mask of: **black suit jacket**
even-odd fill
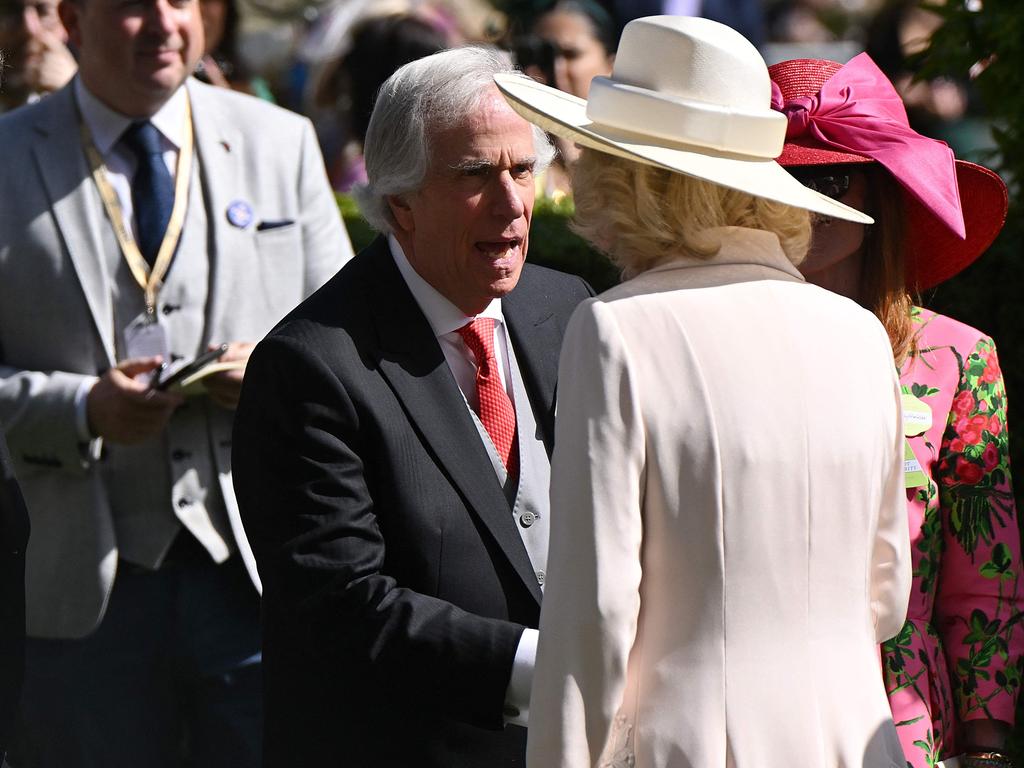
[[[434,336],[381,237],[281,323],[258,347],[250,359],[235,423],[233,470],[239,505],[264,585],[265,766],[282,767],[408,768],[522,765],[526,731],[503,725],[503,704],[514,655],[524,626],[537,627],[541,592],[511,513],[462,396]],[[550,451],[557,367],[563,330],[576,304],[591,293],[582,279],[527,265],[515,290],[503,300],[503,312],[542,436]]]
[[[0,764],[9,741],[23,677],[25,626],[25,599],[24,580],[25,552],[29,531],[29,519],[21,492],[15,479],[3,432],[0,430]]]

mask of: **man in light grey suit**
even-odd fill
[[[60,14],[80,57],[80,74],[69,86],[34,105],[0,117],[4,170],[0,177],[0,415],[31,516],[33,535],[27,551],[27,658],[21,722],[12,763],[18,766],[161,768],[181,765],[183,744],[193,766],[257,765],[259,744],[258,576],[238,516],[230,475],[231,423],[244,368],[216,373],[197,397],[150,388],[150,378],[161,364],[193,358],[213,344],[229,344],[222,361],[245,361],[249,350],[285,313],[334,273],[351,254],[309,122],[262,102],[187,79],[203,49],[198,0],[64,0]]]

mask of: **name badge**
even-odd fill
[[[156,320],[151,319],[147,314],[142,314],[130,323],[125,330],[124,358],[140,358],[161,355],[165,364],[170,362],[170,353],[167,329]]]
[[[905,488],[913,488],[926,486],[928,483],[928,479],[914,453],[909,441],[905,437],[904,468]]]
[[[905,488],[911,488],[922,487],[928,485],[928,479],[915,455],[907,438],[920,435],[927,431],[932,425],[932,411],[930,406],[909,392],[902,392],[903,423],[905,438],[904,467]]]
[[[912,437],[925,433],[932,425],[932,411],[930,406],[912,394],[906,392],[902,393],[902,402],[904,433],[906,437]]]

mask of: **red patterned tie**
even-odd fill
[[[479,400],[479,418],[489,435],[511,478],[515,478],[518,470],[517,437],[515,409],[502,383],[494,351],[494,335],[495,319],[480,317],[457,330],[477,361],[476,383]]]

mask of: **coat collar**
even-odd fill
[[[804,283],[804,278],[784,253],[776,235],[763,230],[740,227],[720,227],[708,231],[709,236],[721,238],[721,250],[711,258],[705,259],[689,256],[680,256],[650,269],[645,275],[688,268],[716,269],[722,267],[741,267],[745,265],[768,268],[780,273],[778,277],[784,279],[783,275]]]
[[[539,604],[541,591],[506,498],[498,483],[485,448],[431,328],[401,276],[383,238],[378,238],[367,250],[366,256],[373,261],[373,279],[370,305],[379,343],[377,354],[381,372],[439,465],[496,541],[514,569]],[[521,318],[515,301],[510,308],[506,298],[503,302],[512,340],[532,402],[544,397],[533,385],[538,376],[527,372],[536,362],[537,339],[521,332],[523,326],[536,327],[536,317]]]

